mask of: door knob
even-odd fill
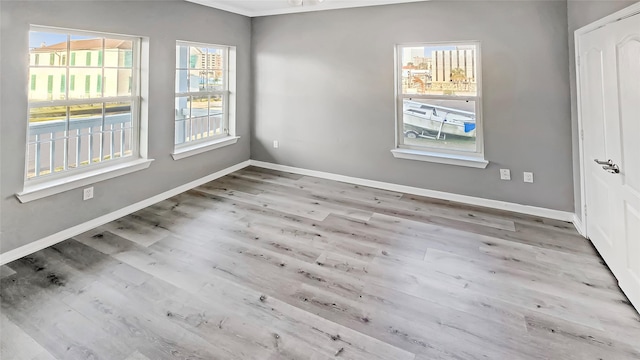
[[[595,162],[600,165],[607,165],[612,166],[613,164],[612,160],[611,159],[604,161],[596,159],[594,159]]]
[[[614,164],[610,164],[612,165],[607,165],[603,166],[603,169],[611,173],[615,173],[616,174],[620,173],[620,171],[618,165]]]

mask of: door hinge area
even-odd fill
[[[580,132],[580,136],[581,140],[584,140],[584,129],[581,129]]]
[[[584,215],[586,218],[587,214],[587,206],[585,203],[584,208]],[[583,220],[584,222],[584,219]]]

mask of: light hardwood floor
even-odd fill
[[[1,359],[111,359],[144,360],[167,359],[419,359],[640,359],[640,318],[616,285],[616,281],[588,241],[580,237],[569,223],[537,218],[257,168],[247,168],[1,267]]]

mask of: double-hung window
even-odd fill
[[[176,45],[175,104],[175,141],[174,160],[190,155],[237,142],[234,132],[235,97],[233,91],[235,84],[234,60],[235,48],[228,46],[195,43],[178,41]]]
[[[75,182],[78,187],[87,183],[86,178],[116,168],[121,169],[140,162],[140,108],[141,104],[140,71],[141,38],[129,36],[41,27],[32,27],[29,36],[29,48],[28,135],[26,153],[25,191],[17,196],[23,201],[32,197],[25,195],[37,190]],[[100,62],[91,61],[91,57],[104,59]]]
[[[484,158],[482,136],[480,45],[477,41],[463,43],[433,43],[402,45],[396,46],[396,149],[392,150],[395,157],[414,160],[420,160],[483,168],[489,163]]]

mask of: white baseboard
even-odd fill
[[[64,230],[54,234],[7,252],[0,255],[0,266],[23,257],[56,244],[77,235],[120,218],[196,187],[224,176],[246,167],[250,165],[250,160],[248,160],[204,177],[162,193],[147,199],[118,210]]]
[[[580,235],[586,238],[586,230],[582,221],[578,216],[579,215],[575,214],[573,215],[573,219],[572,221],[576,229]]]
[[[324,172],[294,167],[253,160],[249,163],[253,166],[310,176],[348,183],[393,191],[457,202],[465,204],[479,206],[508,211],[569,222],[574,222],[574,213],[556,210],[519,204],[450,193],[402,185],[371,180]]]

